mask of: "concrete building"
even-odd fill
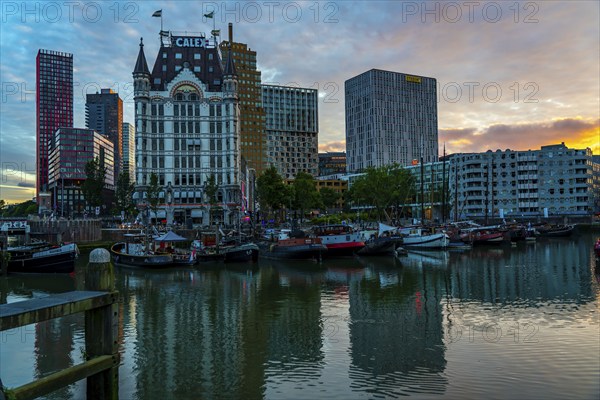
[[[123,158],[122,163],[122,171],[128,172],[129,176],[130,182],[135,182],[135,127],[131,124],[127,122],[123,122],[122,127]]]
[[[100,134],[94,130],[78,128],[59,128],[55,134],[49,157],[49,189],[53,195],[55,212],[61,216],[81,216],[85,212],[87,204],[80,187],[87,178],[85,167],[90,160],[98,159],[101,166],[106,169],[105,182],[103,197],[106,201],[104,209],[110,209],[115,189],[114,162],[113,144],[108,137]]]
[[[415,160],[425,163],[438,161],[438,132],[436,79],[401,73],[372,69],[346,81],[345,90],[346,140],[347,166],[348,172],[359,172],[371,166],[376,167],[397,163],[403,166],[408,166]]]
[[[587,215],[595,210],[594,180],[592,153],[590,149],[570,149],[562,143],[557,145],[543,146],[538,150],[516,151],[508,149],[504,151],[499,150],[482,153],[456,154],[451,156],[449,182],[454,204],[452,214],[455,219],[490,217],[515,217],[563,215]]]
[[[261,77],[261,71],[257,69],[257,54],[245,44],[233,41],[233,27],[229,22],[229,39],[220,43],[220,48],[226,65],[230,48],[238,77],[238,91],[240,114],[240,144],[241,154],[248,164],[248,168],[253,168],[259,174],[268,167],[267,160],[267,139],[265,131],[265,112],[262,106]]]
[[[318,170],[318,175],[323,176],[335,174],[344,174],[346,171],[346,152],[327,152],[325,153],[319,153],[318,156],[319,163]]]
[[[68,53],[39,49],[36,59],[36,157],[36,197],[41,192],[48,190],[48,176],[49,152],[56,130],[60,127],[72,127],[73,123],[73,55]]]
[[[233,57],[229,57],[224,67],[220,51],[214,40],[207,39],[204,35],[190,36],[173,32],[162,32],[160,47],[152,71],[148,68],[142,42],[133,74],[134,86],[136,145],[136,189],[135,198],[139,205],[148,204],[146,191],[152,175],[156,175],[162,188],[160,206],[157,217],[188,224],[208,224],[209,216],[205,212],[208,200],[205,190],[209,178],[213,175],[218,186],[217,200],[220,213],[211,219],[212,223],[234,224],[241,206],[241,162],[239,132],[240,124],[238,101],[238,80]]]
[[[313,89],[272,85],[262,85],[263,106],[266,114],[266,121],[265,125],[268,139],[267,160],[270,165],[274,165],[280,175],[285,179],[293,179],[298,172],[306,172],[314,176],[318,175],[318,101],[317,90]]]
[[[114,143],[115,165],[115,176],[118,176],[122,169],[123,155],[123,136],[122,132],[123,122],[123,102],[117,93],[110,89],[101,89],[101,93],[89,94],[86,95],[86,127],[106,136]]]

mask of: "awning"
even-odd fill
[[[159,242],[175,242],[188,241],[188,239],[178,235],[172,231],[170,231],[165,234],[154,239],[154,241]]]
[[[166,210],[159,210],[157,211],[158,217],[159,218],[166,218]]]
[[[192,209],[191,212],[191,217],[194,218],[201,218],[203,215],[203,210],[197,209]]]

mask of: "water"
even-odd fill
[[[322,264],[263,261],[254,269],[239,266],[208,270],[199,268],[157,272],[117,268],[117,285],[123,300],[120,307],[120,398],[125,399],[262,399],[383,399],[410,396],[418,399],[455,398],[599,399],[600,391],[600,325],[598,313],[600,286],[596,280],[592,247],[595,237],[588,234],[565,240],[553,239],[515,247],[479,248],[463,252],[419,252],[400,259],[382,258],[328,260]],[[1,333],[0,375],[6,386],[16,386],[82,361],[83,337],[83,316],[73,316]],[[0,280],[1,300],[11,302],[75,289],[74,280],[67,276],[18,276]],[[50,399],[85,398],[85,381],[51,394]],[[85,254],[79,262],[87,263]]]

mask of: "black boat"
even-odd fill
[[[69,243],[57,245],[52,245],[44,241],[38,241],[30,244],[12,247],[8,247],[7,251],[10,255],[10,259],[8,263],[8,273],[70,273],[74,271],[75,261],[79,254],[79,249],[75,243]]]
[[[360,256],[388,255],[393,255],[397,246],[403,243],[402,237],[396,236],[390,236],[386,237],[376,237],[369,239],[365,242],[365,247],[359,250],[356,254]]]
[[[151,251],[146,243],[142,243],[141,240],[144,239],[144,234],[139,235],[131,234],[124,234],[126,241],[115,243],[110,249],[114,263],[118,265],[134,267],[149,268],[164,268],[174,266],[173,258],[171,254],[156,254]]]
[[[252,243],[243,243],[243,244],[231,246],[226,246],[220,249],[223,255],[223,259],[225,263],[236,262],[257,262],[259,253],[259,248],[256,244]]]
[[[260,253],[261,257],[272,259],[287,259],[304,260],[309,259],[320,260],[328,250],[326,246],[322,242],[320,238],[305,238],[281,238],[275,241],[266,241],[259,243]]]
[[[535,227],[539,235],[545,237],[568,237],[572,234],[575,227],[574,225],[545,225],[547,226]]]

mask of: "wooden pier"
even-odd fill
[[[0,305],[0,331],[17,328],[27,325],[82,312],[85,312],[85,362],[15,388],[11,388],[4,394],[0,388],[0,399],[4,397],[17,400],[32,399],[47,394],[87,377],[87,399],[105,399],[114,400],[118,399],[118,374],[119,358],[117,337],[118,333],[118,311],[119,293],[115,291],[113,266],[110,262],[110,253],[105,249],[95,249],[90,254],[90,261],[87,267],[76,270],[77,288],[81,290],[52,295],[48,297]]]

